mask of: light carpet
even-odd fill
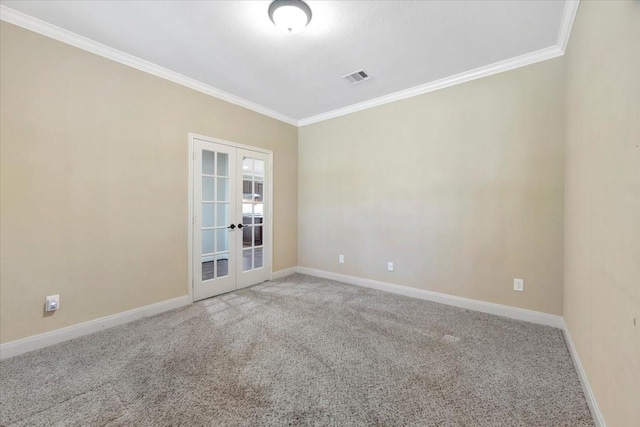
[[[588,426],[594,425],[560,330],[313,277],[296,274],[280,280],[268,282],[0,362],[0,424],[4,426],[59,425],[157,426],[182,425],[274,426],[286,425],[379,426]]]

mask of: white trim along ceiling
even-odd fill
[[[0,19],[7,22],[134,68],[228,102],[295,126],[303,126],[377,106],[408,98],[477,79],[561,56],[565,53],[574,19],[579,5],[579,0],[569,0],[565,2],[555,45],[449,76],[371,99],[299,119],[240,97],[181,74],[77,34],[3,5],[0,5]]]

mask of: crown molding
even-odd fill
[[[296,126],[298,125],[297,120],[273,110],[218,89],[144,60],[79,35],[2,5],[0,5],[0,20],[4,21],[95,54],[189,88],[250,110],[283,122]]]
[[[516,57],[498,62],[421,85],[352,105],[298,120],[298,127],[319,122],[385,104],[423,94],[448,87],[529,65],[564,55],[568,43],[580,0],[566,0],[558,34],[556,45]]]
[[[579,5],[579,0],[566,0],[564,9],[557,40],[556,45],[562,52],[564,54],[566,50],[570,36],[572,28],[577,12]]]
[[[45,22],[0,4],[0,19],[35,32],[156,76],[275,119],[299,127],[315,123],[423,94],[492,75],[562,56],[565,52],[579,5],[579,0],[566,0],[557,39],[556,45],[434,81],[362,102],[298,120],[268,108],[236,96],[133,56]]]
[[[413,97],[419,95],[456,85],[518,68],[557,57],[564,54],[557,46],[550,47],[481,67],[397,92],[345,107],[299,120],[297,126],[304,126],[389,103]]]

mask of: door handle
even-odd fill
[[[232,230],[236,228],[235,224],[230,224],[232,225],[228,226],[228,228],[232,229]]]
[[[238,225],[239,230],[240,229],[244,227],[243,226],[240,222]]]

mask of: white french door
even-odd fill
[[[192,178],[192,246],[193,298],[196,301],[271,279],[271,153],[234,144],[198,136],[190,136],[193,153]]]

